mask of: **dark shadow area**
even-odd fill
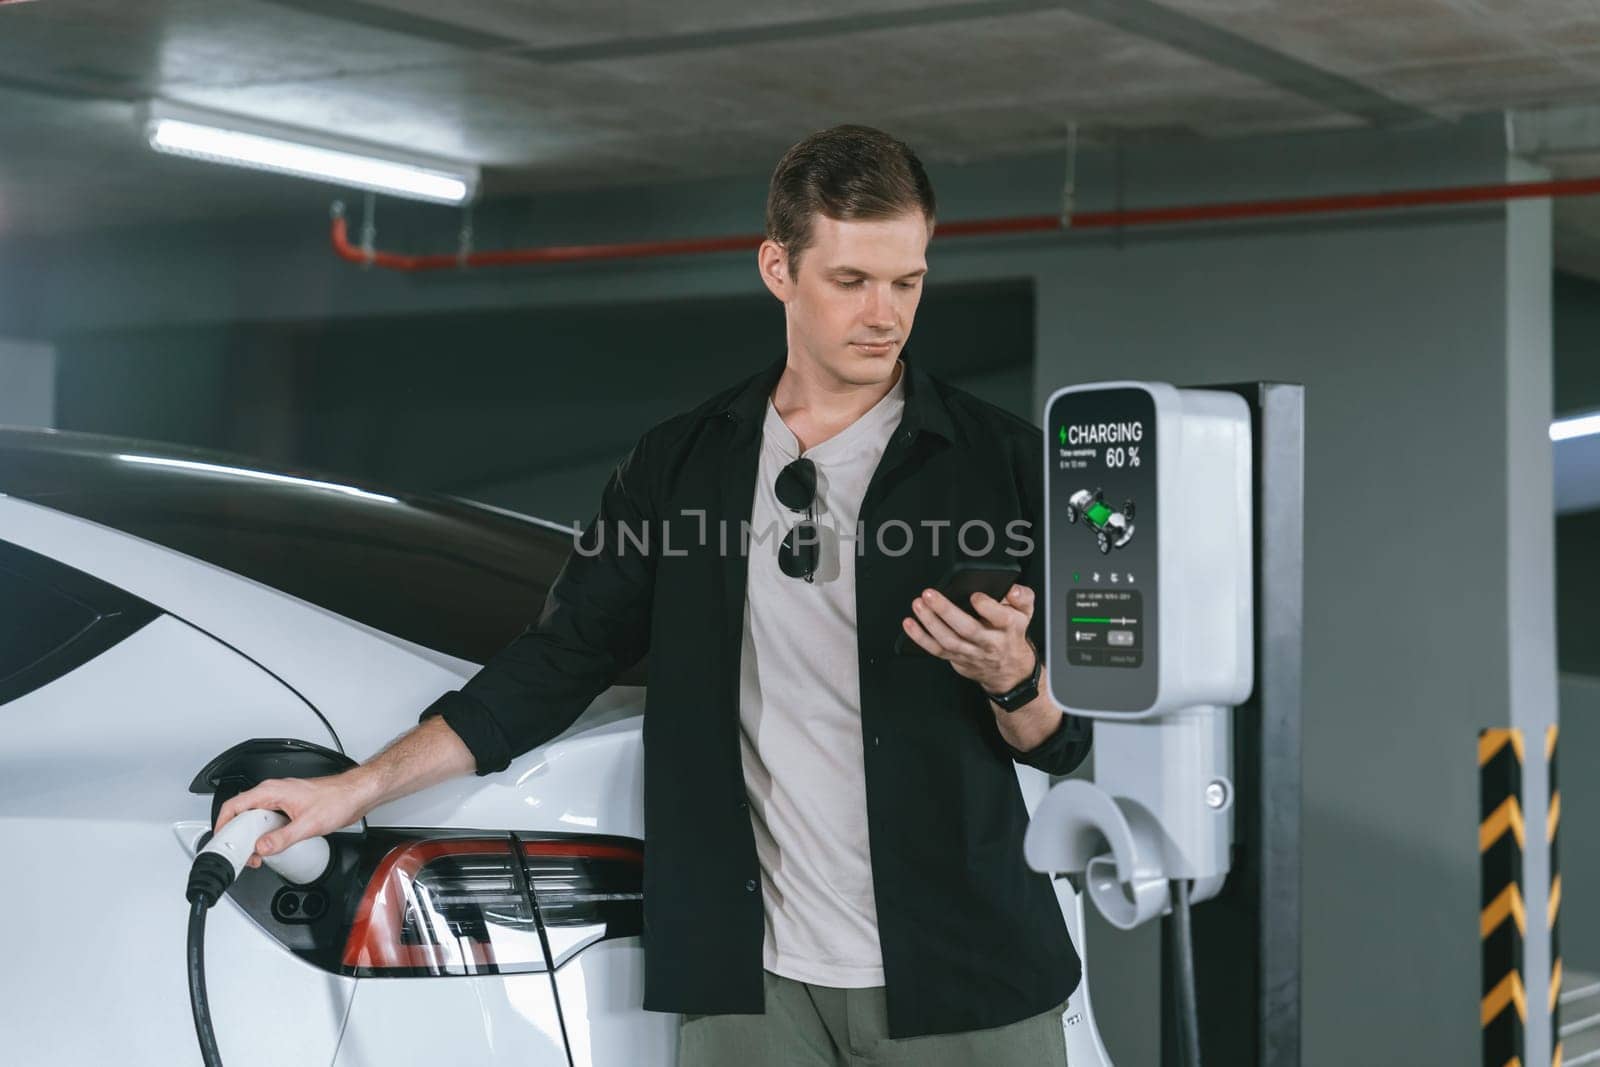
[[[243,323],[73,335],[60,341],[57,421],[60,428],[130,436],[227,450],[279,464],[312,467],[401,488],[472,495],[477,488],[534,478],[563,468],[615,462],[644,429],[767,365],[785,350],[782,307],[764,292],[743,297],[566,308],[458,312],[395,319]],[[1032,284],[1019,281],[928,289],[906,355],[940,377],[961,380],[1008,372],[1025,387],[1018,406],[1030,407],[1034,325]]]

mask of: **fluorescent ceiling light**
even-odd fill
[[[155,151],[207,161],[309,178],[402,197],[456,205],[472,200],[480,180],[477,166],[425,159],[397,151],[335,140],[309,131],[278,130],[243,119],[201,113],[159,104],[150,106],[145,129],[149,144]]]
[[[1559,419],[1552,422],[1549,431],[1551,441],[1559,441],[1596,434],[1600,434],[1600,412],[1590,414]]]
[[[335,483],[284,475],[244,468],[202,462],[132,454],[118,454],[117,458],[125,462],[220,474],[264,481],[332,491],[355,497],[379,502],[396,504],[401,503],[397,498]]]

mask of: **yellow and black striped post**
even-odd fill
[[[1479,732],[1478,753],[1480,792],[1479,840],[1481,887],[1480,937],[1481,942],[1482,990],[1480,1012],[1483,1067],[1523,1067],[1525,1060],[1526,998],[1523,979],[1523,947],[1526,934],[1522,860],[1526,832],[1520,802],[1524,748],[1521,730],[1493,727]]]
[[[1560,909],[1562,888],[1557,842],[1561,813],[1561,802],[1557,773],[1558,726],[1552,725],[1546,729],[1545,756],[1547,766],[1549,799],[1546,822],[1546,836],[1550,873],[1550,883],[1547,911],[1547,921],[1552,962],[1549,993],[1549,1010],[1552,1048],[1552,1067],[1562,1067],[1563,1055],[1559,1024],[1559,1000],[1563,979],[1562,957],[1560,952],[1558,918]]]

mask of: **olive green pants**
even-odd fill
[[[764,972],[765,1014],[682,1015],[678,1040],[678,1067],[966,1067],[1065,1067],[1066,1058],[1061,1005],[1035,1016],[993,1029],[895,1039],[888,1038],[884,987],[844,989],[815,985]]]

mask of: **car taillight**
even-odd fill
[[[522,840],[525,868],[544,923],[553,962],[556,968],[587,946],[601,940],[638,935],[643,931],[643,851],[637,844],[563,839]]]
[[[435,836],[407,839],[395,834],[368,877],[348,930],[340,970],[359,977],[460,975],[529,972],[548,968],[539,920],[555,967],[597,940],[640,934],[642,927],[642,848],[625,839]]]
[[[544,957],[532,906],[514,869],[511,838],[496,839],[439,839],[411,841],[395,846],[380,860],[358,905],[346,943],[342,965],[347,972],[359,975],[457,975],[544,970]]]

